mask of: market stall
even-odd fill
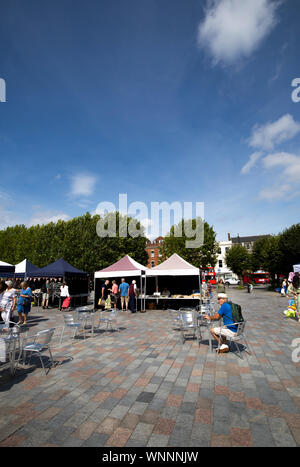
[[[0,278],[13,278],[15,270],[15,266],[6,262],[0,261]]]
[[[168,308],[178,308],[190,306],[194,307],[200,304],[202,288],[199,269],[192,265],[175,253],[165,261],[159,265],[146,271],[146,293],[138,298],[144,301],[144,307],[163,309]]]
[[[14,277],[17,278],[27,279],[31,277],[35,272],[39,270],[39,268],[33,265],[29,260],[25,259],[22,262],[18,263],[15,267],[15,272]]]
[[[136,261],[128,255],[127,255],[115,263],[110,266],[99,271],[95,272],[94,276],[95,280],[95,293],[94,304],[95,308],[99,307],[98,303],[101,293],[101,286],[106,279],[112,280],[115,279],[119,285],[121,278],[125,278],[126,282],[130,283],[132,280],[136,280],[137,286],[139,288],[140,294],[144,289],[145,274],[147,267],[142,265]]]
[[[87,303],[88,291],[88,273],[82,271],[71,265],[62,258],[40,269],[38,269],[33,273],[31,273],[31,278],[40,278],[41,280],[51,279],[51,289],[52,301],[58,301],[60,297],[60,287],[62,282],[66,282],[68,286],[71,299],[71,306],[82,305]]]

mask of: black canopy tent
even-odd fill
[[[0,262],[0,277],[6,278],[11,277],[13,278],[15,270],[15,266],[5,262],[1,261]]]
[[[81,305],[83,301],[86,302],[88,294],[88,273],[80,270],[71,265],[62,258],[61,258],[56,261],[40,269],[38,269],[29,277],[34,278],[50,278],[48,279],[55,278],[67,283],[69,288],[69,292],[72,299],[72,304],[75,305],[75,303],[79,301]]]
[[[39,268],[33,265],[29,260],[25,259],[22,262],[18,263],[15,267],[15,272],[14,277],[17,278],[23,278],[34,277],[32,276]]]

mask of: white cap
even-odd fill
[[[221,293],[219,293],[218,296],[218,298],[224,299],[228,299],[228,298],[227,294]]]

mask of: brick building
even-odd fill
[[[147,267],[151,268],[156,266],[158,265],[161,258],[160,247],[163,242],[163,238],[164,237],[160,236],[154,240],[152,241],[148,240],[147,243],[146,247],[146,251],[148,255],[148,260]]]

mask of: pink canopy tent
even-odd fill
[[[100,292],[100,287],[97,287],[96,281],[100,279],[121,278],[136,278],[140,277],[140,290],[143,291],[143,280],[145,279],[145,275],[147,267],[142,265],[136,261],[128,255],[127,255],[115,263],[110,266],[99,271],[95,272],[94,276],[95,280],[95,308],[97,305]]]
[[[147,267],[140,264],[128,255],[127,255],[112,265],[102,270],[95,272],[95,279],[100,278],[125,277],[141,276],[142,272],[146,272]]]

